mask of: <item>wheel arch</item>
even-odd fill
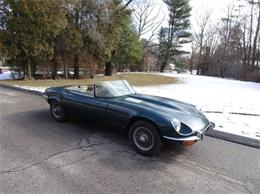
[[[49,95],[48,102],[50,105],[52,101],[56,101],[60,103],[61,103],[61,101],[59,97],[55,95],[51,95],[50,97]]]
[[[162,136],[161,128],[156,124],[153,120],[146,117],[140,116],[135,116],[131,117],[128,121],[127,128],[125,129],[129,132],[131,125],[138,121],[145,121],[150,123],[155,126],[159,134]]]

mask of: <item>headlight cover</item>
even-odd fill
[[[188,136],[192,134],[193,133],[192,129],[185,124],[180,122],[178,119],[173,119],[171,122],[174,128],[178,134],[184,136]]]
[[[175,119],[174,118],[171,122],[175,130],[179,133],[181,128],[181,124],[179,120]]]

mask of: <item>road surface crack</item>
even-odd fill
[[[90,143],[90,140],[89,140],[94,134],[95,136],[95,132],[86,137],[87,138],[81,138],[76,147],[72,147],[72,148],[60,151],[49,155],[45,158],[37,162],[21,167],[12,168],[7,170],[1,171],[0,170],[0,175],[6,174],[9,173],[14,173],[26,170],[36,166],[38,166],[44,163],[50,159],[54,157],[62,154],[67,153],[78,150],[85,151],[93,151],[89,149],[93,147],[109,143],[103,141],[108,137],[109,133],[106,134],[102,137],[95,143]],[[59,168],[74,164],[79,162],[83,160],[87,157],[87,155],[77,160],[67,164],[65,164],[54,168]],[[82,140],[84,140],[85,139],[87,141],[87,145],[82,145]]]

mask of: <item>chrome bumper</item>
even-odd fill
[[[210,130],[214,129],[215,125],[213,122],[210,122],[210,123],[207,127],[202,130],[197,132],[197,135],[189,136],[182,138],[177,138],[165,136],[162,137],[167,140],[178,141],[194,141],[203,140],[203,137],[206,132]]]

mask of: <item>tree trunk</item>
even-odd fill
[[[106,62],[105,69],[105,76],[112,76],[113,67],[111,59],[110,61]]]
[[[112,51],[111,49],[111,56],[110,60],[106,62],[105,67],[105,76],[112,76],[113,68],[112,60],[115,55],[115,51],[116,52],[114,48]]]
[[[53,63],[52,79],[55,80],[57,77],[57,72],[58,62],[56,57],[55,54],[52,61]]]
[[[18,65],[18,78],[16,79],[20,79],[21,77],[21,73],[22,69],[21,65]]]
[[[32,75],[32,76],[35,80],[36,76],[36,70],[37,72],[36,62],[37,61],[33,60],[31,61]]]
[[[90,68],[89,77],[92,79],[94,79],[95,75],[95,60],[92,58],[90,58]]]
[[[200,47],[199,51],[199,55],[197,65],[197,75],[201,74],[201,70],[200,72],[201,68],[201,62],[202,48],[202,43],[201,42],[199,47]]]
[[[224,78],[224,69],[222,64],[220,67],[220,77],[223,78]]]
[[[192,52],[192,56],[190,60],[190,64],[189,69],[191,74],[193,74],[193,54]]]
[[[252,30],[253,26],[253,9],[254,5],[253,2],[251,6],[250,21],[250,26],[249,41],[249,46],[247,58],[247,64],[249,68],[250,71],[252,71],[252,68],[250,66],[250,61],[252,46],[251,44],[252,40],[252,34],[253,28]]]
[[[28,60],[25,66],[25,80],[31,80],[32,78],[31,69],[31,65],[30,60]]]
[[[259,6],[258,10],[259,9],[258,17],[257,26],[254,39],[253,46],[252,61],[252,67],[254,68],[256,57],[257,42],[259,34],[260,27],[260,4]],[[259,0],[259,5],[260,3],[260,2]]]
[[[63,63],[62,61],[63,65],[64,77],[66,79],[68,79],[68,69],[64,55],[63,57],[63,61],[62,59]]]
[[[259,60],[260,54],[260,43],[259,43],[257,55],[257,61],[256,65],[259,69],[259,62],[260,58]],[[260,41],[259,40],[259,42],[260,42]]]
[[[160,72],[164,72],[164,70],[167,64],[165,60],[164,63],[163,61],[160,67]]]
[[[79,56],[80,55],[76,54],[74,56],[74,79],[79,79]]]
[[[28,73],[27,68],[27,64],[24,64],[23,68],[24,74],[24,80],[27,80],[27,76],[28,75],[27,71]]]

